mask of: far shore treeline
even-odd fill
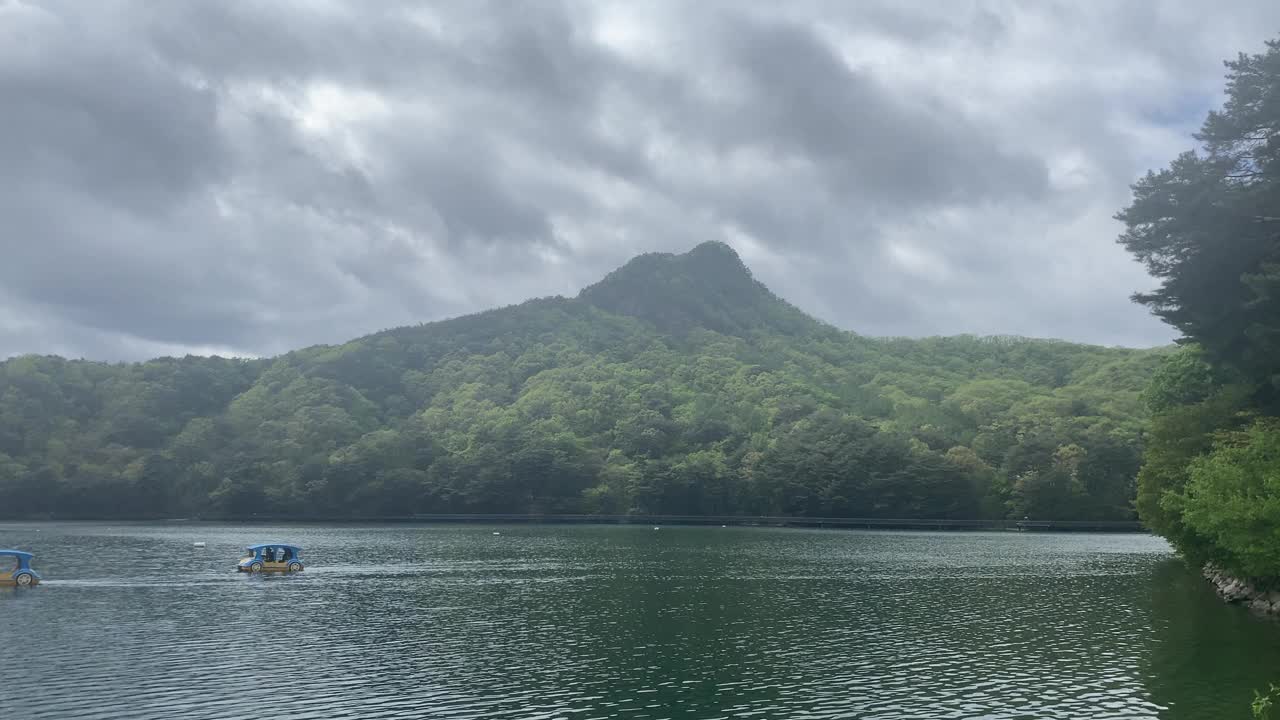
[[[551,297],[458,319],[381,332],[337,347],[313,347],[263,361],[189,357],[119,365],[29,356],[0,364],[0,516],[13,518],[306,517],[363,517],[439,513],[730,514],[977,519],[1131,520],[1146,417],[1140,391],[1170,349],[1129,350],[1009,337],[871,339],[823,325],[767,291],[726,244],[706,243],[684,255],[642,255],[572,299]]]

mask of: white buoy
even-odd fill
[[[656,526],[652,529],[656,531],[660,529],[660,527]]]
[[[204,548],[206,547],[206,543],[202,541],[198,541],[193,543],[194,547],[197,548]]]

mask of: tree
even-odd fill
[[[1087,451],[1075,444],[1067,444],[1058,447],[1053,453],[1051,463],[1042,468],[1027,470],[1018,475],[1013,487],[1011,502],[1013,514],[1017,517],[1075,519],[1079,517],[1085,500],[1085,489],[1080,477],[1080,469],[1087,456]]]
[[[1157,374],[1152,385],[1160,390],[1148,394],[1155,399],[1151,428],[1147,436],[1144,462],[1137,479],[1136,509],[1146,526],[1165,537],[1190,559],[1204,561],[1211,552],[1211,542],[1184,523],[1181,506],[1168,499],[1180,494],[1188,481],[1188,469],[1194,459],[1212,450],[1215,433],[1238,426],[1243,420],[1242,412],[1249,388],[1234,385],[1203,387],[1201,373],[1170,371]],[[1175,367],[1186,368],[1186,364],[1175,357],[1171,360]],[[1181,404],[1173,404],[1171,397],[1182,400]]]
[[[1280,399],[1280,40],[1272,40],[1263,54],[1242,55],[1227,64],[1227,100],[1222,110],[1211,112],[1196,137],[1204,150],[1184,153],[1165,169],[1149,173],[1134,185],[1134,202],[1117,216],[1127,227],[1119,241],[1162,281],[1158,290],[1133,296],[1204,349],[1212,363],[1237,371],[1247,381],[1259,385],[1259,402],[1273,408]]]
[[[1261,578],[1280,578],[1280,420],[1270,419],[1256,422],[1244,431],[1223,434],[1210,454],[1198,457],[1191,462],[1189,470],[1190,479],[1181,493],[1171,495],[1166,502],[1181,511],[1183,520],[1188,528],[1210,541],[1213,549],[1212,559],[1248,577]]]
[[[1272,40],[1263,54],[1245,55],[1227,63],[1226,103],[1221,110],[1211,112],[1196,137],[1203,148],[1182,154],[1163,171],[1149,173],[1134,186],[1134,202],[1117,216],[1127,225],[1120,241],[1162,282],[1157,290],[1133,296],[1183,333],[1186,348],[1168,359],[1154,376],[1144,396],[1153,414],[1144,464],[1139,474],[1136,505],[1142,519],[1194,562],[1214,561],[1229,572],[1274,578],[1280,576],[1280,441],[1275,418],[1280,410],[1280,40]]]

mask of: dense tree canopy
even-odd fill
[[[124,366],[26,356],[0,364],[0,511],[6,516],[242,516],[254,513],[305,516],[384,516],[426,512],[542,512],[748,514],[950,518],[1130,518],[1145,415],[1139,391],[1165,351],[1137,351],[1014,338],[869,339],[827,327],[779,299],[755,280],[728,246],[706,243],[685,255],[643,255],[573,299],[551,298],[449,321],[378,333],[337,347],[313,347],[261,362],[185,357]]]
[[[1203,152],[1185,152],[1167,168],[1147,175],[1134,186],[1134,202],[1117,216],[1128,226],[1120,241],[1163,282],[1156,291],[1134,296],[1200,346],[1214,364],[1235,370],[1259,391],[1259,401],[1273,411],[1280,394],[1280,40],[1270,42],[1266,53],[1242,56],[1228,63],[1227,102],[1221,111],[1211,112],[1196,138],[1203,143]]]
[[[1120,241],[1163,282],[1155,292],[1134,296],[1184,333],[1188,346],[1165,361],[1145,393],[1153,415],[1145,462],[1140,474],[1137,506],[1143,520],[1170,540],[1192,560],[1215,562],[1227,570],[1256,578],[1280,579],[1280,344],[1280,41],[1271,41],[1262,55],[1242,55],[1227,64],[1227,100],[1222,110],[1211,112],[1197,137],[1203,148],[1180,156],[1168,167],[1137,182],[1133,204],[1118,216],[1128,227]]]

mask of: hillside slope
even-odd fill
[[[871,339],[826,326],[771,294],[725,244],[707,243],[681,255],[642,255],[573,298],[547,298],[456,319],[378,333],[338,346],[313,347],[261,362],[189,357],[116,365],[26,356],[0,363],[0,515],[14,517],[322,515],[373,516],[433,512],[598,512],[803,514],[833,516],[1129,518],[1140,452],[1141,388],[1166,351],[1114,349],[1018,338]]]

